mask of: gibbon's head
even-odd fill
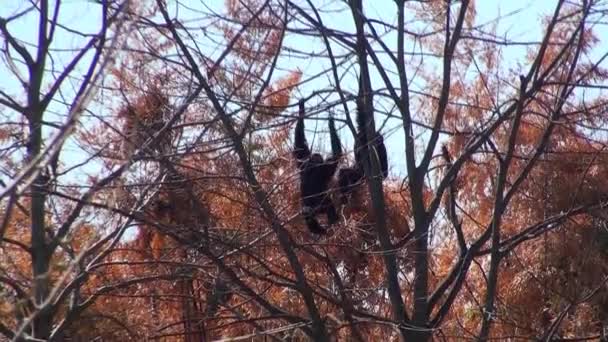
[[[310,161],[315,164],[322,164],[323,162],[323,157],[318,153],[313,153],[310,158]]]

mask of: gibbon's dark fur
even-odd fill
[[[368,141],[366,131],[367,127],[371,121],[373,113],[365,113],[366,109],[363,102],[363,97],[365,94],[362,81],[360,77],[359,84],[360,87],[357,99],[357,133],[355,141],[355,167],[343,168],[339,171],[338,179],[338,183],[342,196],[342,203],[346,203],[348,196],[361,182],[365,174],[364,163],[371,163],[371,159],[365,158],[365,147],[368,147],[368,157],[377,159],[379,163],[382,177],[384,180],[388,175],[388,166],[387,153],[383,138],[379,132],[375,132],[371,141]],[[368,164],[370,170],[372,164]],[[368,95],[371,99],[371,94]]]
[[[300,188],[302,200],[304,218],[309,230],[313,233],[318,234],[322,234],[326,233],[326,229],[322,227],[316,219],[316,215],[323,212],[326,213],[328,225],[332,225],[338,221],[338,215],[328,191],[330,182],[337,168],[339,160],[341,156],[341,148],[332,117],[329,118],[329,125],[332,147],[332,156],[326,160],[318,153],[311,154],[305,137],[304,128],[304,107],[305,103],[302,99],[299,103],[299,115],[295,130],[295,148],[293,153],[300,171]]]

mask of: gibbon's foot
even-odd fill
[[[312,233],[311,235],[315,241],[320,241],[320,240],[329,238],[333,236],[336,232],[336,230],[329,227],[327,228],[322,228],[323,232],[322,233],[318,233],[310,232]]]
[[[339,219],[338,213],[336,209],[333,205],[330,205],[326,210],[327,222],[329,226],[331,226],[337,223],[338,223]]]
[[[307,227],[311,233],[316,234],[324,235],[326,233],[326,229],[321,226],[321,225],[314,216],[314,212],[313,208],[307,206],[303,206],[302,209],[302,215],[307,226]]]
[[[327,230],[323,228],[320,224],[316,223],[318,224],[309,224],[308,227],[309,231],[314,234],[321,235],[325,235],[327,234]]]

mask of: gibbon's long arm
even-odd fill
[[[293,153],[298,163],[298,166],[301,167],[305,160],[309,158],[311,154],[305,137],[304,128],[304,110],[305,112],[304,104],[304,100],[300,100],[299,105],[299,114],[298,119],[295,130],[295,135],[294,140],[295,144]]]
[[[329,127],[331,143],[332,151],[332,155],[331,159],[337,161],[341,158],[342,154],[342,149],[340,140],[335,127],[335,123],[333,118],[334,117],[330,115],[329,120]]]
[[[342,154],[341,143],[337,134],[334,121],[332,115],[329,118],[329,123],[330,137],[332,149],[332,156],[325,161],[322,166],[322,179],[328,182],[333,176],[336,171]]]
[[[363,173],[364,168],[363,165],[364,160],[363,155],[363,148],[367,146],[370,159],[373,154],[378,158],[381,174],[384,180],[388,175],[388,164],[387,153],[383,137],[379,132],[375,132],[372,140],[368,142],[367,138],[366,129],[368,124],[371,119],[366,114],[363,109],[363,105],[358,100],[357,107],[357,130],[358,130],[355,143],[355,157],[358,169]]]
[[[376,138],[373,145],[380,164],[381,170],[382,175],[383,179],[386,179],[388,175],[388,168],[387,151],[385,146],[383,137],[380,133],[376,133]]]
[[[367,132],[367,128],[373,121],[373,112],[366,111],[372,106],[365,106],[366,102],[373,102],[373,93],[371,92],[370,85],[365,83],[361,73],[359,79],[359,93],[356,99],[357,115],[356,119],[357,123],[357,134],[355,144],[355,156],[357,167],[363,175],[364,171],[364,156],[363,149],[367,146],[370,163],[372,156],[377,156],[381,174],[384,180],[388,175],[388,166],[387,153],[383,137],[379,132],[374,131],[372,136],[368,140]]]

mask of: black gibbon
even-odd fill
[[[377,159],[379,163],[382,178],[385,179],[388,175],[388,166],[387,153],[383,137],[379,132],[375,132],[371,141],[368,141],[366,132],[367,126],[372,119],[372,113],[366,115],[365,111],[365,107],[362,102],[362,96],[361,79],[360,82],[360,93],[357,99],[357,132],[355,142],[355,167],[341,168],[338,175],[338,183],[341,194],[341,200],[343,204],[347,202],[347,198],[352,192],[361,182],[364,176],[364,163],[371,162],[371,158],[366,160],[364,151],[364,147],[368,147],[368,157]]]
[[[330,115],[329,125],[332,147],[332,156],[326,160],[318,153],[311,154],[305,137],[304,128],[304,120],[305,104],[303,99],[299,103],[299,115],[295,130],[295,148],[293,153],[300,171],[300,188],[302,200],[304,218],[309,230],[313,233],[318,234],[322,234],[326,233],[326,229],[322,227],[316,219],[316,215],[323,212],[326,213],[328,225],[334,225],[338,220],[338,215],[330,196],[329,189],[329,184],[336,170],[342,153],[339,139],[337,135],[332,117]]]

